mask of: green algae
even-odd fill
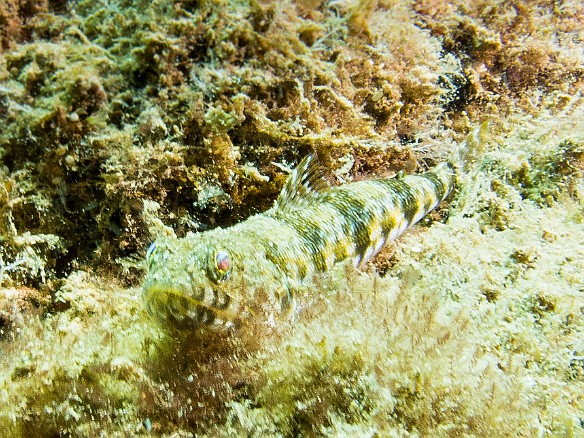
[[[581,5],[577,2],[415,2],[346,2],[128,1],[22,4],[0,1],[0,19],[3,51],[0,55],[0,359],[0,426],[7,436],[126,436],[130,435],[193,436],[578,436],[583,435],[583,231],[584,213],[582,104]],[[367,272],[355,272],[343,266],[307,285],[294,321],[269,329],[251,326],[246,333],[199,334],[176,340],[146,317],[139,295],[144,250],[155,235],[229,225],[271,205],[286,178],[283,170],[314,149],[333,179],[349,180],[418,169],[448,155],[471,128],[486,118],[493,126],[484,153],[461,180],[452,202],[379,256]]]

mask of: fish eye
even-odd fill
[[[146,253],[146,260],[149,267],[152,263],[153,257],[156,252],[157,247],[155,242],[152,242],[149,247]]]
[[[231,269],[231,261],[227,252],[223,250],[220,250],[215,253],[214,261],[215,263],[215,268],[219,278],[219,280],[225,280],[229,276]]]

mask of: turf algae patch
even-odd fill
[[[417,286],[411,278],[388,277],[381,279],[374,275],[360,274],[341,266],[320,284],[308,292],[307,305],[300,313],[301,325],[296,325],[281,342],[276,354],[264,351],[249,358],[241,367],[245,370],[255,370],[256,381],[251,384],[245,398],[231,402],[228,423],[211,431],[226,436],[279,433],[285,436],[355,434],[386,434],[399,433],[443,435],[454,433],[486,434],[494,430],[505,433],[505,426],[501,426],[500,412],[506,412],[514,418],[516,427],[528,428],[533,416],[522,410],[522,397],[527,396],[524,385],[516,384],[497,367],[495,356],[475,345],[475,329],[465,311],[450,311],[433,296]],[[513,372],[522,373],[518,368],[513,367]],[[486,403],[492,408],[485,412]]]
[[[425,128],[439,135],[441,106],[448,99],[449,89],[440,78],[457,70],[457,60],[441,58],[439,42],[417,28],[404,4],[368,4],[363,7],[342,2],[329,5],[321,2],[271,4],[227,1],[177,4],[163,0],[149,3],[112,1],[105,5],[84,1],[58,7],[50,2],[24,26],[30,38],[2,54],[0,65],[0,112],[4,121],[0,142],[7,179],[25,178],[17,187],[23,200],[11,210],[15,228],[34,234],[57,235],[64,249],[46,269],[47,277],[62,278],[77,266],[90,264],[125,272],[120,261],[148,246],[141,215],[143,198],[161,204],[160,215],[182,235],[193,225],[203,228],[229,224],[258,210],[266,210],[279,191],[285,175],[272,162],[290,166],[309,151],[320,149],[328,167],[337,168],[334,158],[348,155],[363,141],[386,151],[385,137],[397,135],[405,143],[415,140]],[[136,284],[137,269],[127,280]],[[221,196],[208,196],[209,187]]]
[[[446,2],[410,4],[399,2],[294,2],[278,4],[234,1],[174,3],[163,0],[149,3],[113,1],[105,5],[82,1],[67,5],[60,2],[16,5],[6,1],[0,14],[9,27],[21,30],[27,39],[6,42],[11,49],[0,56],[0,114],[4,122],[0,142],[6,178],[14,181],[21,200],[11,211],[15,229],[59,237],[62,247],[45,270],[46,278],[61,278],[82,264],[125,273],[129,258],[147,247],[149,238],[143,231],[142,202],[145,198],[161,204],[160,217],[182,234],[194,226],[202,229],[232,223],[259,210],[266,210],[279,191],[285,175],[273,163],[289,167],[310,151],[318,150],[326,166],[350,179],[364,176],[359,172],[390,174],[444,156],[453,139],[460,139],[472,125],[484,117],[536,112],[554,97],[553,107],[560,109],[578,89],[582,76],[576,45],[580,31],[577,18],[581,12],[578,2],[536,3],[530,7],[516,3],[477,4],[470,7]],[[136,284],[140,272],[135,267],[127,282]],[[8,243],[8,255],[15,256],[14,244]],[[379,155],[391,157],[380,163]],[[355,168],[348,165],[357,157]]]
[[[537,109],[541,104],[535,96],[538,90],[548,92],[557,91],[572,94],[581,86],[583,75],[581,57],[578,47],[582,29],[576,22],[582,15],[582,5],[576,1],[565,2],[561,6],[551,2],[536,2],[526,6],[520,2],[482,1],[469,5],[464,2],[429,2],[421,1],[414,6],[422,27],[441,39],[444,50],[455,55],[462,62],[463,75],[455,80],[458,97],[451,109],[459,111],[463,105],[468,113],[484,113],[506,114],[518,107],[527,112]]]
[[[94,436],[100,433],[117,436],[134,433],[141,421],[137,415],[136,402],[139,398],[140,383],[149,380],[139,364],[148,338],[156,338],[156,332],[146,328],[134,291],[121,289],[113,285],[106,285],[82,272],[75,272],[60,288],[55,299],[65,305],[41,315],[28,311],[21,312],[22,323],[11,339],[2,339],[0,347],[3,372],[0,385],[0,402],[2,406],[0,421],[5,436],[53,436],[63,434],[79,436]]]
[[[584,220],[582,172],[582,2],[492,2],[310,1],[282,2],[198,1],[22,2],[0,1],[0,359],[0,426],[7,436],[184,435],[218,436],[283,435],[582,436],[583,348],[582,224]],[[249,336],[221,339],[192,336],[192,345],[164,337],[145,316],[136,287],[142,279],[142,255],[157,232],[178,234],[232,224],[270,206],[285,181],[286,171],[315,149],[332,180],[348,181],[420,170],[453,153],[453,145],[486,118],[492,122],[491,142],[470,173],[461,177],[451,204],[380,256],[386,260],[384,278],[340,270],[308,286],[294,323],[271,330],[250,327]]]
[[[581,351],[583,283],[572,274],[582,269],[582,178],[579,154],[581,129],[571,124],[583,113],[581,104],[577,98],[565,112],[552,115],[543,110],[536,119],[516,120],[512,130],[494,131],[491,145],[472,179],[462,184],[446,225],[436,224],[424,234],[406,236],[395,255],[397,261],[393,272],[403,276],[415,269],[415,281],[420,287],[448,298],[451,309],[464,308],[473,315],[483,348],[496,355],[499,368],[517,384],[521,380],[528,388],[517,404],[538,410],[539,419],[525,424],[526,430],[545,430],[554,435],[582,433],[581,402],[582,380],[579,376]],[[527,167],[528,174],[539,175],[529,183],[518,183],[516,170]]]

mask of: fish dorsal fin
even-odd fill
[[[318,197],[322,192],[330,187],[324,178],[316,156],[312,153],[304,158],[289,176],[285,183],[281,192],[270,212],[276,216],[283,213],[294,211],[300,209],[308,203],[313,201],[315,197]]]

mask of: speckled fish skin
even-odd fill
[[[258,214],[232,227],[199,233],[190,233],[183,238],[166,237],[155,241],[147,255],[148,272],[143,287],[143,298],[149,312],[166,327],[173,329],[217,328],[236,325],[247,318],[262,318],[270,324],[279,315],[288,314],[291,309],[294,289],[315,273],[328,270],[339,261],[351,258],[355,266],[361,266],[445,199],[454,188],[455,172],[451,164],[443,163],[426,173],[389,179],[369,180],[329,187],[319,175],[318,166],[313,156],[307,156],[289,177],[275,205],[265,213]]]

